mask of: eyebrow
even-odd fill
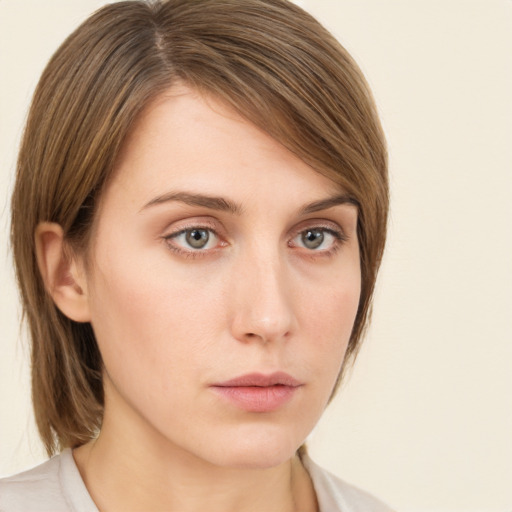
[[[243,211],[242,206],[225,198],[200,194],[184,192],[171,192],[156,197],[144,205],[140,212],[150,207],[170,202],[181,202],[193,206],[199,206],[218,211],[225,211],[239,216]],[[310,203],[301,208],[299,212],[301,215],[305,215],[324,210],[340,205],[347,204],[358,206],[358,201],[345,194],[332,197]]]
[[[242,212],[242,207],[239,205],[225,198],[185,192],[171,192],[158,196],[147,203],[141,210],[141,211],[153,206],[169,202],[181,202],[193,206],[199,206],[214,210],[222,211],[226,211],[239,216]]]
[[[300,214],[303,215],[325,210],[338,205],[349,204],[358,207],[359,203],[353,198],[345,194],[341,194],[333,197],[313,202],[305,206],[300,210]]]

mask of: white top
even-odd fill
[[[76,465],[70,449],[66,449],[59,455],[28,471],[0,480],[0,512],[99,512],[87,490]],[[314,463],[309,457],[305,456],[302,460],[312,479],[321,512],[392,512],[387,506],[370,495],[342,481]]]

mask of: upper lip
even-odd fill
[[[214,384],[214,386],[221,387],[268,387],[278,385],[297,387],[303,384],[285,372],[275,372],[271,374],[252,373],[233,378],[229,380]]]

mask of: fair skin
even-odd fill
[[[89,491],[101,512],[121,510],[238,511],[316,511],[317,505],[310,479],[295,453],[321,416],[339,373],[357,310],[360,292],[360,275],[356,208],[331,181],[319,174],[263,132],[220,103],[184,87],[174,87],[155,101],[138,121],[118,159],[114,177],[104,191],[97,214],[87,266],[80,257],[64,258],[62,232],[57,224],[41,224],[36,235],[40,268],[57,306],[73,320],[92,322],[104,363],[105,415],[98,439],[74,451],[75,459]],[[249,374],[263,380],[260,386],[233,384],[229,381]]]

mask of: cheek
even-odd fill
[[[317,333],[317,342],[321,345],[335,343],[339,344],[343,339],[348,342],[353,326],[359,304],[361,288],[359,266],[354,264],[338,273],[334,273],[321,283],[308,283],[302,291],[302,304],[300,316],[312,330],[311,334]]]
[[[222,298],[227,295],[219,292],[220,283],[212,278],[193,279],[180,268],[169,265],[168,256],[156,250],[156,257],[151,251],[123,261],[115,261],[107,255],[100,260],[93,284],[91,305],[94,329],[107,371],[113,376],[115,371],[122,380],[138,377],[139,385],[168,387],[171,374],[174,386],[179,386],[181,380],[194,375],[214,361],[215,340],[222,339],[222,320],[226,307]]]
[[[360,281],[358,266],[354,266],[353,271],[334,276],[330,282],[321,287],[310,286],[304,290],[300,318],[300,325],[301,335],[309,342],[306,344],[308,352],[304,359],[310,371],[316,375],[323,388],[322,393],[330,394],[341,368],[352,331],[359,304],[360,294]]]
[[[162,349],[176,345],[170,343],[180,325],[187,322],[186,313],[188,306],[187,294],[176,286],[169,286],[164,277],[159,279],[155,277],[154,271],[137,269],[132,271],[118,267],[109,273],[108,278],[97,279],[93,294],[92,307],[93,325],[99,341],[105,350],[110,346],[143,352],[146,358],[159,348],[160,356]]]

